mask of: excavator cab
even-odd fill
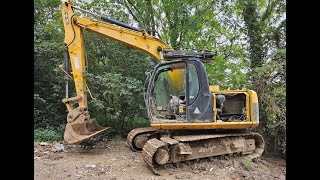
[[[203,63],[197,58],[189,58],[189,59],[170,61],[156,66],[150,79],[146,98],[146,102],[149,112],[149,117],[152,123],[166,123],[164,122],[172,123],[177,122],[181,123],[186,122],[212,122],[212,98],[209,89],[208,80]]]

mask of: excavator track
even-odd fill
[[[132,130],[128,133],[127,140],[127,144],[132,150],[137,151],[141,151],[144,144],[149,140],[153,133],[157,131],[157,130],[151,127],[146,127],[144,128],[137,128]]]
[[[142,155],[142,156],[144,160],[147,164],[150,169],[156,174],[159,175],[158,170],[157,172],[156,167],[154,163],[153,163],[155,159],[154,158],[155,153],[158,151],[162,151],[162,150],[166,151],[167,150],[162,148],[166,148],[167,144],[166,143],[155,138],[154,138],[148,141],[147,142],[143,148]]]
[[[154,138],[147,141],[143,147],[142,157],[149,167],[155,174],[159,174],[157,169],[166,165],[167,164],[178,163],[196,159],[207,158],[216,156],[225,155],[239,154],[244,155],[245,159],[251,160],[261,156],[264,150],[265,143],[261,135],[257,133],[249,132],[251,133],[241,133],[223,134],[187,135],[167,137],[162,137],[159,139]]]

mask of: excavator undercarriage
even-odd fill
[[[201,131],[190,131],[186,130],[178,131],[162,131],[150,127],[146,128],[140,128],[132,130],[128,135],[127,144],[135,151],[142,151],[142,157],[152,171],[157,174],[157,169],[167,164],[178,163],[197,159],[206,158],[223,155],[241,154],[250,160],[261,156],[264,150],[264,146],[265,144],[262,136],[257,133],[251,132],[231,132]]]

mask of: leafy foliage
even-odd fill
[[[285,61],[286,57],[286,53],[284,49],[275,51],[272,61],[257,69],[257,77],[260,77],[256,80],[261,84],[258,84],[259,89],[260,93],[260,98],[263,102],[261,106],[262,114],[262,118],[266,120],[266,127],[268,141],[270,145],[269,150],[271,149],[274,152],[279,152],[285,155],[286,153],[286,84],[285,80],[286,76],[286,63]]]
[[[89,105],[93,108],[92,114],[100,115],[99,122],[107,126],[110,126],[119,131],[129,131],[130,121],[127,119],[133,119],[137,117],[143,117],[146,113],[143,104],[143,84],[142,82],[131,77],[126,77],[120,74],[102,73],[102,75],[95,75],[89,74],[87,75],[88,81],[91,85],[96,95],[97,100],[91,100]],[[125,124],[125,122],[129,124]]]
[[[51,128],[37,128],[39,129],[35,129],[34,134],[34,139],[36,142],[47,141],[57,141],[63,139],[63,132],[60,128],[59,130]]]
[[[63,86],[64,88],[62,74],[58,69],[58,65],[62,63],[61,61],[63,53],[62,48],[63,41],[62,24],[60,20],[60,15],[59,8],[60,2],[51,0],[49,1],[38,1],[34,1],[35,6],[34,17],[35,17],[34,28],[34,101],[34,128],[46,128],[51,126],[56,127],[60,126],[61,124],[65,124],[65,120],[66,110],[61,100],[64,95]]]

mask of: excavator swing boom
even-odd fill
[[[163,50],[173,50],[172,47],[156,37],[150,35],[145,31],[111,19],[107,17],[92,13],[72,5],[72,0],[62,2],[62,14],[65,33],[65,37],[64,42],[65,46],[64,61],[64,68],[66,84],[66,97],[62,100],[65,104],[69,112],[67,116],[67,124],[65,129],[64,138],[66,142],[77,144],[95,135],[108,129],[98,125],[96,119],[91,119],[88,111],[87,96],[87,91],[91,94],[87,85],[85,76],[86,66],[83,31],[86,30],[98,34],[102,36],[125,44],[145,52],[151,55],[160,61]],[[69,97],[68,88],[69,77],[74,80],[77,97]],[[80,10],[95,16],[101,20],[86,17],[82,17],[75,14],[75,10]],[[73,77],[68,73],[69,58],[71,63],[71,73]],[[75,103],[79,105],[76,108],[72,105]]]

